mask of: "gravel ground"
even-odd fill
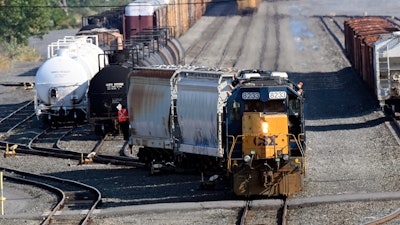
[[[307,221],[307,224],[328,224],[332,225],[349,224],[365,224],[380,218],[384,215],[388,215],[399,208],[400,201],[379,201],[377,202],[357,202],[333,204],[319,205],[301,208],[297,208],[293,210],[289,210],[289,219],[288,224],[293,225],[300,225]],[[383,224],[388,225],[396,225],[400,224],[400,218],[395,218],[395,219]]]
[[[120,217],[109,217],[105,218],[99,217],[95,218],[94,223],[96,225],[132,224],[166,224],[185,225],[189,224],[198,225],[204,224],[213,225],[218,225],[235,224],[238,213],[238,209],[203,209],[205,210],[191,211],[184,210],[180,211],[173,211],[165,213],[148,213],[137,215],[126,216],[122,218]]]
[[[230,24],[234,27],[215,34],[211,39],[223,46],[229,46],[229,51],[210,51],[205,48],[200,59],[204,59],[204,66],[212,66],[223,57],[230,60],[223,61],[222,67],[257,68],[286,71],[294,81],[303,81],[306,95],[306,117],[308,152],[307,172],[304,191],[296,195],[293,199],[318,196],[400,191],[400,180],[399,145],[386,125],[375,100],[351,69],[340,48],[325,31],[319,19],[313,15],[375,15],[398,16],[399,1],[381,1],[378,6],[376,1],[322,1],[310,0],[296,1],[263,1],[255,17],[249,18],[254,22],[248,23],[236,16],[229,15],[223,24]],[[200,175],[168,174],[150,176],[148,171],[126,167],[118,167],[110,165],[90,165],[78,166],[76,160],[46,159],[33,156],[18,156],[14,158],[0,158],[0,165],[38,173],[43,173],[81,181],[99,188],[105,198],[102,208],[159,203],[171,203],[175,205],[182,202],[232,199],[231,191],[222,188],[212,191],[198,190]],[[340,203],[290,208],[289,214],[290,224],[362,224],[388,214],[400,207],[400,201],[392,201]],[[160,212],[144,212],[118,217],[96,215],[93,224],[236,224],[237,209],[224,209],[218,208],[193,211],[175,210]],[[199,37],[217,18],[207,16],[202,19],[185,35],[179,39],[186,48],[197,42]],[[31,97],[32,92],[8,87],[0,86],[0,97],[2,104],[11,106],[17,102],[21,102]],[[9,72],[1,74],[0,81],[25,78],[32,79],[31,75],[19,76]],[[24,218],[20,220],[0,220],[1,224],[30,224],[30,219]],[[48,201],[38,201],[38,209],[45,209],[48,205]],[[222,39],[238,41],[233,44],[222,43]],[[86,146],[85,142],[71,143],[71,146]],[[387,224],[400,224],[399,217]],[[237,51],[241,51],[239,59],[231,60],[237,56]],[[185,61],[190,63],[193,59],[189,56]],[[209,43],[208,48],[216,48]],[[260,39],[250,39],[256,36]]]

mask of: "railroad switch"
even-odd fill
[[[29,82],[24,82],[23,85],[25,90],[28,90],[33,89],[34,85],[33,83]]]
[[[160,173],[172,173],[176,171],[176,168],[173,162],[157,162],[153,161],[151,164],[151,175],[157,174]]]
[[[10,147],[9,146],[8,142],[6,145],[6,149],[4,155],[5,159],[7,157],[15,156],[16,155],[16,151],[15,151],[18,146],[19,145],[15,144]]]
[[[214,189],[219,178],[219,176],[218,175],[214,175],[210,177],[207,181],[204,180],[204,176],[202,172],[201,175],[201,182],[200,187],[204,189],[209,190]]]
[[[83,158],[85,159],[81,159],[80,164],[89,164],[93,163],[93,159],[91,158]]]
[[[151,168],[151,172],[152,176],[153,174],[161,172],[162,164],[158,163],[153,163],[152,161]]]
[[[89,164],[93,163],[93,159],[95,155],[95,152],[93,152],[89,153],[86,157],[83,157],[83,152],[81,155],[80,164]]]

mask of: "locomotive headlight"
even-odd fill
[[[264,134],[268,133],[268,122],[262,122],[261,127],[262,131]]]
[[[289,159],[289,155],[285,154],[283,156],[283,160],[287,161]]]
[[[252,158],[248,155],[245,155],[243,159],[245,163],[249,163],[251,159]]]

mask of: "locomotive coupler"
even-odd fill
[[[267,188],[267,187],[271,187],[269,186],[273,185],[273,179],[274,181],[273,172],[271,171],[266,171],[268,172],[263,172],[262,179],[263,186]]]

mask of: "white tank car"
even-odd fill
[[[52,43],[48,47],[48,59],[41,65],[36,74],[35,81],[36,96],[35,97],[35,110],[37,116],[43,115],[47,115],[50,120],[60,119],[64,120],[67,118],[80,119],[85,118],[87,105],[87,92],[90,81],[96,73],[108,63],[108,61],[103,50],[99,48],[97,36],[92,35],[90,36],[69,36]]]

